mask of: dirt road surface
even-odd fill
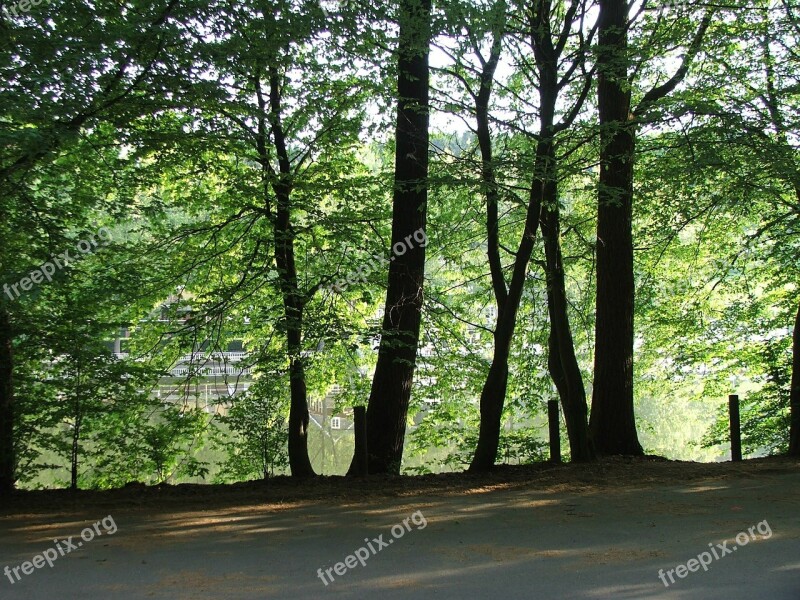
[[[0,507],[0,570],[0,598],[33,600],[58,598],[183,599],[441,599],[695,599],[800,600],[800,462],[773,458],[730,466],[619,460],[594,465],[508,469],[482,478],[457,475],[360,481],[330,478],[308,485],[288,481],[232,487],[129,488],[114,493],[41,493],[16,495]]]

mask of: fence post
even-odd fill
[[[355,450],[356,468],[354,473],[358,476],[366,476],[368,473],[368,457],[367,438],[366,415],[366,408],[363,406],[354,407]]]
[[[729,396],[730,437],[731,445],[731,461],[742,461],[740,422],[739,399],[738,395],[733,394]]]
[[[559,400],[548,400],[548,407],[549,436],[550,448],[550,461],[560,463],[561,461],[560,434],[560,425],[559,404]]]

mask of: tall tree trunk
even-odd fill
[[[798,307],[794,329],[792,350],[793,354],[790,399],[790,432],[789,455],[794,456],[800,456],[800,307]]]
[[[781,105],[776,83],[776,78],[772,53],[770,43],[774,35],[770,28],[770,18],[765,12],[764,27],[764,34],[761,39],[761,44],[764,55],[764,71],[766,86],[766,94],[760,98],[765,102],[773,126],[777,132],[781,143],[781,148],[785,154],[785,163],[793,166],[796,152],[789,138],[790,129],[781,110]],[[792,370],[790,388],[790,417],[789,448],[788,455],[800,457],[800,308],[799,306],[794,328],[792,341]],[[795,170],[790,176],[790,182],[794,190],[798,206],[800,206],[800,174]]]
[[[14,399],[13,376],[13,348],[12,344],[13,336],[9,314],[4,306],[0,306],[0,494],[7,493],[14,489],[16,478],[16,465],[14,439]]]
[[[634,298],[632,221],[633,161],[635,150],[635,133],[628,80],[627,35],[628,19],[628,4],[626,0],[600,0],[598,71],[599,77],[598,96],[601,137],[600,174],[598,194],[597,252],[597,280],[594,382],[590,427],[596,450],[602,454],[642,455],[643,451],[638,439],[635,422],[633,386]]]
[[[480,81],[480,90],[475,97],[477,136],[482,159],[481,173],[485,191],[487,210],[487,254],[498,317],[494,336],[495,340],[492,362],[481,394],[480,405],[481,416],[478,448],[472,462],[471,470],[490,468],[494,464],[498,448],[502,414],[507,387],[509,354],[514,325],[501,317],[505,312],[508,300],[508,291],[500,257],[499,228],[499,195],[494,166],[492,142],[489,121],[489,106],[494,76],[502,48],[502,32],[495,30],[489,60],[484,63]]]
[[[714,7],[707,8],[680,64],[671,78],[649,90],[633,111],[631,105],[630,89],[633,85],[628,78],[629,59],[627,54],[628,4],[625,0],[601,0],[598,24],[599,40],[597,63],[599,80],[598,97],[601,143],[597,236],[597,295],[596,310],[594,388],[590,421],[590,429],[596,451],[601,454],[644,455],[636,430],[634,406],[633,363],[635,290],[632,230],[633,204],[633,163],[635,154],[637,121],[643,119],[656,103],[671,92],[684,80],[693,61],[699,52],[714,14]]]
[[[800,307],[799,305],[793,333],[792,356],[792,369],[790,395],[790,425],[789,456],[800,456]],[[796,198],[800,207],[800,184],[795,179],[794,186]]]
[[[633,373],[634,319],[635,294],[632,229],[633,205],[633,164],[636,147],[636,125],[657,102],[670,93],[684,80],[693,61],[699,52],[714,14],[714,7],[707,8],[680,64],[671,78],[647,91],[634,111],[631,106],[627,31],[629,26],[628,3],[624,0],[601,0],[598,25],[599,41],[597,54],[598,94],[601,146],[598,195],[597,252],[597,296],[596,307],[594,385],[590,422],[590,429],[596,451],[601,454],[644,455],[636,430],[634,406]]]
[[[298,286],[294,246],[295,237],[291,221],[292,170],[281,120],[281,82],[276,66],[270,65],[270,124],[279,165],[279,171],[272,182],[276,200],[276,208],[274,224],[275,244],[275,258],[284,306],[290,385],[290,401],[288,441],[289,461],[292,477],[309,477],[315,475],[308,453],[308,438],[309,416],[304,364],[302,354],[302,333],[305,298]]]
[[[388,285],[380,346],[367,409],[368,472],[372,474],[383,473],[399,474],[403,451],[408,409],[415,366],[421,319],[425,261],[425,248],[419,244],[409,244],[414,232],[425,229],[427,214],[429,119],[429,51],[431,31],[430,14],[431,0],[401,0],[400,5],[400,31],[398,49],[398,106],[396,140],[395,181],[393,198],[392,241],[393,256],[389,266]],[[355,457],[349,471],[354,473]]]
[[[560,397],[566,423],[572,461],[581,462],[593,460],[595,455],[588,428],[588,410],[582,374],[576,357],[573,338],[569,321],[563,262],[560,240],[560,211],[557,199],[557,189],[552,191],[554,198],[549,200],[544,206],[541,227],[544,242],[546,258],[548,308],[550,320],[549,349],[548,366]],[[552,187],[556,187],[554,181]]]

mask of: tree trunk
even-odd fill
[[[80,397],[76,397],[75,408],[75,421],[72,435],[70,456],[71,474],[70,490],[78,490],[79,461],[80,457],[80,438],[82,423],[81,409],[79,405],[81,401]]]
[[[582,377],[575,353],[573,339],[567,311],[568,306],[560,238],[560,213],[558,183],[558,165],[554,139],[546,146],[542,190],[542,213],[540,225],[545,249],[548,308],[550,321],[550,332],[548,366],[559,393],[564,413],[573,461],[587,461],[595,458],[588,430],[586,396]],[[542,136],[554,136],[553,122],[559,89],[558,85],[559,43],[554,44],[550,27],[550,11],[546,2],[539,7],[537,14],[540,25],[532,30],[536,60],[540,73],[541,120]],[[580,100],[575,109],[582,105]]]
[[[316,474],[312,467],[308,453],[308,438],[309,416],[305,375],[305,366],[301,354],[301,325],[289,327],[288,336],[289,340],[290,380],[290,410],[289,415],[288,450],[291,473],[293,477],[308,477]],[[290,312],[287,308],[287,322]],[[303,319],[301,314],[297,319]]]
[[[367,412],[368,474],[399,473],[402,458],[406,425],[420,329],[425,263],[425,247],[412,241],[414,232],[425,229],[427,218],[429,90],[430,0],[402,0],[400,4],[400,33],[398,49],[398,106],[396,140],[395,179],[393,199],[392,242],[393,256],[389,266],[387,294],[378,358],[371,389]],[[355,473],[355,458],[350,466],[350,473]]]
[[[14,489],[16,478],[16,466],[14,436],[14,399],[13,376],[13,348],[12,344],[13,336],[9,315],[5,308],[0,305],[0,494],[8,493]]]
[[[500,253],[499,230],[499,205],[500,197],[496,177],[489,117],[489,107],[495,74],[502,50],[503,33],[495,30],[489,59],[484,63],[480,79],[480,89],[475,97],[476,119],[476,133],[481,155],[481,176],[485,191],[487,210],[487,257],[489,265],[492,285],[498,315],[503,312],[508,293]],[[499,21],[505,24],[505,17]]]
[[[557,199],[557,191],[554,191],[555,199],[546,203],[543,212],[541,227],[545,248],[546,259],[548,308],[550,320],[550,330],[548,366],[562,403],[569,441],[572,461],[581,462],[593,460],[595,456],[589,433],[587,417],[588,413],[584,383],[574,348],[574,343],[567,311],[568,307],[565,286],[565,279],[560,239],[560,211]]]
[[[594,383],[590,427],[596,450],[601,454],[643,455],[643,451],[638,439],[635,422],[633,388],[634,298],[632,220],[633,160],[635,149],[635,127],[632,120],[628,73],[627,45],[628,5],[626,0],[600,0],[598,70],[599,77],[598,94],[601,139],[600,174],[598,196],[597,250],[597,280]]]
[[[70,468],[71,476],[70,489],[74,491],[78,489],[78,482],[80,455],[80,437],[82,433],[83,410],[86,392],[83,383],[84,369],[80,358],[77,358],[75,366],[75,372],[76,376],[75,381],[73,409],[74,424],[71,438],[70,461]]]
[[[800,307],[798,307],[794,329],[792,351],[793,355],[790,397],[790,432],[789,455],[794,456],[800,456]]]
[[[315,475],[308,453],[308,436],[309,416],[304,364],[302,354],[302,333],[305,299],[298,286],[294,247],[295,238],[291,223],[292,170],[281,120],[281,83],[276,66],[270,65],[270,119],[273,140],[277,154],[279,169],[272,185],[276,200],[276,211],[274,224],[275,244],[275,258],[284,306],[290,385],[290,402],[288,440],[288,451],[291,474],[295,477],[309,477]]]
[[[498,322],[494,335],[495,341],[492,362],[480,396],[480,422],[478,443],[468,471],[486,471],[492,468],[495,463],[499,446],[502,415],[507,388],[508,374],[508,359],[511,340],[513,336],[514,324],[509,327],[505,320],[498,318]]]
[[[800,307],[799,305],[793,333],[792,354],[792,368],[790,396],[790,429],[789,456],[800,456]],[[795,179],[794,185],[795,195],[800,206],[800,184]]]

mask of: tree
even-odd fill
[[[600,141],[600,172],[598,189],[597,246],[597,277],[594,384],[590,423],[591,434],[597,451],[602,454],[642,455],[643,451],[638,439],[634,410],[633,372],[635,290],[633,236],[633,188],[637,130],[655,104],[675,89],[684,79],[693,60],[700,50],[714,12],[706,11],[679,67],[668,81],[650,89],[633,110],[631,100],[631,59],[628,45],[629,5],[625,0],[600,0],[599,42],[597,58]]]
[[[793,332],[792,357],[793,355],[790,395],[790,434],[789,455],[794,456],[800,456],[800,308],[798,308],[798,312],[795,320]]]
[[[555,146],[548,161],[551,173],[545,187],[544,202],[540,226],[544,243],[550,325],[548,365],[553,380],[558,390],[564,413],[573,461],[588,461],[596,458],[588,428],[588,410],[583,378],[577,358],[569,319],[564,260],[561,244],[561,200],[558,189],[559,169]],[[536,16],[538,22],[531,29],[539,72],[542,99],[551,99],[554,103],[563,89],[571,81],[568,72],[559,78],[559,66],[561,56],[569,41],[567,26],[555,37],[549,19],[550,5],[543,1]],[[570,69],[582,71],[582,79],[577,80],[578,96],[566,116],[556,125],[548,124],[554,134],[568,129],[581,111],[591,88],[593,78],[586,68],[589,45],[594,34],[592,29],[586,38],[579,32]],[[565,17],[565,24],[575,18],[580,24],[584,21],[587,8],[585,3],[573,2]]]
[[[543,0],[511,17],[529,40],[529,52],[533,57],[533,65],[527,65],[526,50],[520,51],[521,61],[529,70],[528,81],[534,81],[538,98],[538,132],[532,136],[535,144],[533,173],[528,199],[524,230],[514,257],[510,284],[506,282],[500,258],[498,227],[498,197],[493,164],[488,111],[492,81],[501,49],[502,31],[494,31],[489,60],[480,57],[480,48],[474,46],[482,65],[479,92],[471,92],[475,102],[484,183],[487,194],[487,225],[488,255],[498,315],[494,336],[495,343],[491,366],[481,394],[481,422],[479,439],[470,470],[485,470],[493,466],[497,455],[502,415],[508,381],[508,362],[519,309],[537,231],[541,226],[546,234],[546,248],[551,329],[551,363],[554,380],[558,380],[575,460],[587,460],[592,456],[586,423],[586,405],[580,370],[575,355],[566,310],[566,297],[560,259],[560,244],[557,142],[556,135],[570,127],[580,113],[591,86],[591,78],[585,75],[584,63],[588,46],[580,29],[585,18],[586,4],[578,0],[569,3],[560,15],[547,0]],[[556,121],[559,96],[568,87],[577,88],[576,99]],[[567,67],[561,72],[562,55],[572,42],[577,47]],[[577,69],[585,77],[572,77]]]
[[[178,1],[172,0],[164,3],[148,4],[122,15],[114,2],[90,7],[81,2],[54,2],[7,20],[5,14],[0,22],[4,34],[0,49],[0,72],[5,83],[0,93],[3,115],[0,127],[0,192],[6,200],[0,208],[0,272],[5,282],[15,282],[32,267],[47,260],[57,244],[65,242],[64,230],[81,225],[87,210],[98,198],[86,197],[68,207],[55,196],[46,197],[36,181],[53,160],[75,145],[82,131],[105,121],[123,123],[151,110],[144,99],[166,79],[169,68],[162,62],[166,39],[180,37],[173,16]],[[3,295],[0,301],[0,420],[0,493],[12,489],[16,479],[13,437],[14,421],[13,346],[16,334],[17,307]],[[93,81],[93,85],[74,84],[80,81]],[[69,72],[73,78],[58,77]]]
[[[778,27],[773,27],[768,9],[764,10],[761,45],[766,93],[760,96],[769,116],[769,123],[777,138],[775,174],[792,188],[797,203],[788,213],[795,222],[800,215],[800,168],[796,159],[797,151],[791,143],[789,137],[796,123],[790,123],[786,113],[792,114],[788,107],[797,96],[797,80],[793,73],[799,62],[794,46],[800,36],[800,20],[788,3],[782,3],[785,12],[780,20],[784,30],[775,31]],[[789,395],[790,418],[789,445],[788,453],[792,456],[800,456],[800,332],[800,302],[797,309],[792,338],[792,371]],[[778,46],[781,59],[789,63],[789,71],[778,72],[777,61],[771,48],[773,44]]]
[[[14,432],[14,395],[13,372],[14,357],[13,342],[14,336],[8,311],[0,309],[0,429],[0,472],[0,492],[6,493],[14,487],[16,479],[16,473],[17,459],[15,455]]]
[[[425,245],[420,242],[408,247],[416,232],[425,231],[428,199],[429,48],[431,37],[431,0],[401,0],[399,7],[399,36],[397,50],[398,82],[391,245],[394,253],[388,269],[388,283],[378,356],[367,408],[368,473],[399,473],[403,450],[407,416],[419,339],[425,265]],[[354,472],[355,457],[350,468]]]
[[[172,105],[175,116],[208,144],[208,151],[194,156],[188,139],[180,176],[194,177],[195,169],[202,169],[208,177],[198,184],[190,183],[192,219],[176,233],[169,233],[168,242],[181,242],[179,265],[170,269],[173,285],[188,281],[187,290],[203,300],[194,303],[197,313],[220,321],[235,313],[241,318],[258,319],[259,332],[273,331],[275,323],[284,340],[290,392],[288,442],[289,462],[293,476],[308,477],[315,474],[308,455],[309,417],[307,375],[309,357],[318,340],[309,340],[307,313],[335,275],[325,271],[328,262],[324,256],[331,238],[349,243],[360,236],[358,231],[335,237],[347,228],[336,210],[363,192],[363,182],[347,171],[358,166],[354,157],[362,124],[364,100],[378,83],[366,84],[367,76],[355,75],[348,65],[349,35],[333,21],[323,22],[323,13],[316,3],[281,2],[277,4],[254,1],[235,6],[214,5],[205,18],[218,34],[211,40],[196,32],[192,61],[217,76],[213,81],[203,75],[191,81],[198,89]],[[178,203],[187,188],[169,191]],[[267,340],[253,340],[254,353],[267,344]],[[157,248],[163,252],[169,245],[160,239]],[[225,269],[233,269],[238,276],[232,281]]]
[[[744,248],[738,249],[732,261],[738,260],[755,245],[762,247],[757,257],[770,267],[762,272],[773,274],[768,286],[776,286],[793,280],[792,274],[796,271],[797,224],[800,217],[800,166],[797,161],[797,146],[794,134],[798,127],[797,113],[799,84],[797,76],[798,56],[796,49],[800,36],[800,19],[791,3],[759,2],[729,22],[729,36],[735,40],[747,37],[753,42],[744,53],[734,45],[720,47],[720,54],[703,82],[707,89],[703,97],[688,100],[688,109],[705,119],[700,131],[730,151],[716,168],[746,184],[758,203],[748,198],[747,203],[757,224],[753,234],[746,236]],[[798,302],[795,293],[794,303],[779,302],[788,333],[793,314],[795,323],[794,332],[785,342],[794,349],[790,377],[776,377],[782,371],[781,364],[765,364],[772,384],[783,378],[782,390],[771,390],[770,409],[761,412],[770,416],[762,422],[783,422],[779,413],[788,408],[788,453],[795,456],[800,452],[800,407],[797,389],[798,385],[796,339]],[[771,426],[764,425],[758,435],[766,435]],[[720,78],[728,83],[721,91],[718,84]],[[759,213],[756,206],[764,207]]]
[[[18,336],[26,342],[17,348],[15,445],[18,451],[18,479],[24,483],[33,480],[39,470],[67,471],[69,488],[123,485],[134,479],[147,479],[157,470],[166,478],[168,463],[200,466],[182,454],[186,427],[197,416],[184,411],[179,418],[170,419],[177,411],[164,406],[151,392],[160,372],[151,365],[133,360],[121,360],[112,354],[108,340],[129,322],[131,306],[122,311],[115,299],[126,288],[109,275],[111,258],[117,247],[110,245],[65,267],[56,281],[44,282],[27,297],[17,300],[25,304],[28,320],[18,324]],[[148,457],[157,457],[149,466]]]
[[[258,477],[266,480],[274,473],[276,468],[288,466],[287,444],[288,432],[286,414],[286,395],[280,378],[262,377],[234,402],[228,414],[220,420],[231,429],[224,443],[228,456],[222,469],[222,478],[237,481]]]

